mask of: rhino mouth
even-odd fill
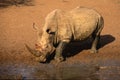
[[[37,62],[44,63],[48,60],[47,59],[45,56],[39,56],[41,57],[36,57],[36,59],[35,59]]]

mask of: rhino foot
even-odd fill
[[[98,53],[98,50],[94,49],[93,51],[91,48],[90,53]]]
[[[55,61],[58,63],[64,61],[64,58],[62,57],[55,57]]]

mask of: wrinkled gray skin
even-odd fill
[[[64,60],[62,54],[63,51],[67,44],[68,44],[72,41],[78,41],[85,40],[87,38],[92,37],[93,39],[91,50],[91,53],[97,53],[97,46],[100,38],[100,34],[103,28],[104,22],[102,16],[98,13],[95,10],[86,8],[78,7],[68,12],[64,12],[64,11],[58,9],[53,11],[47,15],[46,19],[45,20],[45,24],[43,28],[42,36],[39,36],[38,43],[36,45],[36,49],[34,50],[30,49],[26,44],[26,46],[30,52],[36,56],[38,61],[43,62],[45,62],[46,61],[48,56],[51,55],[55,50],[55,55],[54,59],[58,62],[60,62]],[[39,35],[39,30],[38,33]]]

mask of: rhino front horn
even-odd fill
[[[40,53],[41,52],[30,48],[26,43],[25,45],[29,52],[33,54],[34,56],[39,57],[41,56]]]

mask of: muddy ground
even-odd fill
[[[29,79],[40,80],[48,79],[53,80],[84,80],[120,80],[120,31],[120,0],[48,0],[35,0],[31,6],[19,5],[17,6],[15,5],[7,7],[0,7],[0,79],[18,79],[25,80]],[[54,65],[54,60],[49,63],[45,64],[36,62],[34,56],[29,53],[24,45],[26,43],[33,47],[36,42],[37,38],[36,31],[33,29],[32,24],[34,21],[41,31],[41,29],[44,23],[44,19],[46,15],[50,12],[55,9],[61,9],[67,11],[68,11],[78,6],[82,6],[95,9],[103,16],[105,23],[104,28],[101,35],[101,46],[99,49],[99,53],[97,54],[93,54],[89,53],[90,45],[91,44],[89,41],[72,43],[67,47],[65,53],[66,51],[67,56],[66,61],[65,61],[61,63],[57,66]]]

